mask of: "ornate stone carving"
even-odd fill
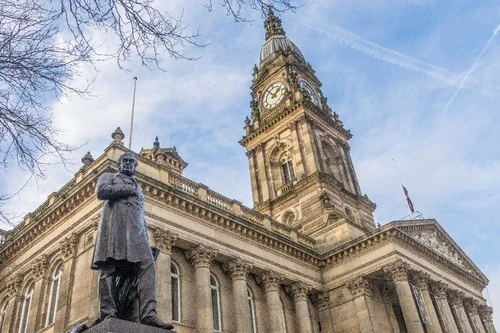
[[[260,281],[264,288],[266,293],[270,291],[279,291],[279,287],[284,278],[281,274],[275,272],[269,271],[267,272],[262,274]]]
[[[462,307],[464,306],[463,302],[465,297],[465,294],[462,292],[454,290],[450,290],[448,293],[449,299],[448,297],[450,304],[451,304],[456,307]]]
[[[253,266],[250,262],[240,259],[242,258],[238,258],[224,265],[224,269],[228,272],[231,277],[233,281],[238,280],[246,280],[249,272],[250,270]]]
[[[7,282],[7,293],[9,297],[13,297],[19,295],[21,291],[22,282],[23,280],[21,274],[16,274],[12,279]]]
[[[447,298],[447,294],[446,291],[448,288],[448,286],[444,283],[439,281],[434,283],[433,283],[430,285],[432,293],[438,298],[441,299],[445,299]]]
[[[330,297],[328,292],[323,292],[313,295],[312,300],[313,304],[321,310],[328,308],[330,303]]]
[[[462,267],[465,267],[464,263],[458,251],[439,236],[437,232],[432,230],[425,230],[416,233],[412,235],[413,238],[422,243],[430,247],[450,260]]]
[[[191,262],[195,268],[204,267],[210,267],[210,265],[217,253],[216,249],[200,244],[199,246],[191,250],[186,252],[186,256]]]
[[[160,228],[155,228],[154,233],[154,238],[156,247],[161,251],[169,253],[171,252],[171,249],[177,240],[178,237],[169,230],[164,230]]]
[[[74,233],[72,233],[72,234],[59,243],[61,252],[64,259],[68,259],[72,257],[76,256],[77,252],[78,240],[78,236]]]
[[[123,145],[123,141],[122,141],[125,137],[124,133],[123,132],[120,127],[116,127],[118,128],[111,134],[112,139],[113,139],[112,143],[120,145]]]
[[[46,255],[42,255],[41,257],[36,260],[35,261],[31,267],[34,278],[37,280],[45,276],[49,263],[48,256]]]
[[[360,277],[355,279],[351,280],[347,283],[347,287],[350,291],[352,293],[353,297],[357,297],[367,295],[371,295],[370,283],[369,282],[365,277]]]
[[[290,289],[294,302],[305,301],[307,301],[307,297],[309,292],[312,288],[311,286],[301,281],[298,281],[290,286]]]
[[[428,273],[421,271],[416,271],[411,275],[412,281],[415,285],[416,287],[422,291],[428,290],[428,284],[430,279],[430,275]]]
[[[492,317],[493,311],[493,310],[490,306],[484,305],[480,305],[478,308],[478,313],[482,321],[488,323],[492,323],[493,321]]]
[[[384,267],[384,272],[389,275],[391,279],[395,282],[398,282],[407,281],[408,279],[409,264],[400,260],[388,266]]]
[[[466,311],[468,313],[472,315],[477,315],[479,314],[478,307],[479,303],[477,300],[470,298],[463,298],[463,304]]]

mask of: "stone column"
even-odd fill
[[[307,296],[312,287],[300,281],[291,285],[291,291],[295,306],[296,316],[297,321],[298,325],[298,331],[302,333],[312,333],[312,327],[311,318],[308,307]]]
[[[283,276],[274,272],[267,272],[262,275],[261,280],[262,284],[263,284],[266,296],[268,315],[268,327],[269,333],[284,333],[282,328],[286,324],[282,322],[283,319],[281,313],[282,309],[282,305],[281,300],[279,294],[280,285],[283,279]]]
[[[483,326],[479,317],[478,308],[478,302],[474,299],[468,298],[464,300],[465,311],[464,309],[464,311],[469,319],[471,325],[474,333],[486,333],[486,332]]]
[[[412,275],[414,285],[420,290],[425,306],[425,310],[428,317],[428,322],[424,322],[425,327],[428,333],[442,333],[442,332],[438,317],[431,298],[429,291],[428,283],[430,278],[429,274],[419,271]]]
[[[333,332],[334,327],[332,317],[331,317],[329,296],[328,292],[324,292],[319,294],[315,296],[315,303],[318,310],[318,314],[322,332]]]
[[[59,245],[63,260],[63,271],[61,283],[58,307],[56,310],[56,315],[54,325],[54,332],[65,332],[68,326],[72,300],[72,292],[74,280],[75,260],[77,253],[77,248],[79,239],[77,235],[73,233],[59,244]]]
[[[458,332],[457,326],[452,314],[450,306],[447,297],[446,289],[447,291],[447,285],[441,282],[437,282],[432,284],[431,285],[431,290],[435,297],[438,309],[437,308],[438,312],[441,317],[442,321],[442,329],[444,333],[454,333]]]
[[[43,255],[43,256],[35,261],[31,269],[32,269],[34,280],[34,291],[32,299],[31,308],[28,321],[27,332],[33,332],[37,331],[45,326],[45,321],[42,315],[43,305],[47,303],[43,300],[43,295],[48,293],[45,292],[47,279],[46,279],[48,264],[49,264],[47,255]]]
[[[21,288],[22,284],[22,277],[18,274],[11,279],[7,284],[7,293],[9,300],[7,308],[7,312],[5,317],[5,321],[3,327],[6,332],[17,332],[17,326],[20,313],[19,308],[22,302],[23,298],[21,294],[22,292]]]
[[[203,245],[199,245],[199,246],[188,252],[186,257],[190,260],[194,267],[195,272],[196,294],[196,333],[213,333],[214,327],[211,298],[210,275],[210,265],[217,253],[215,249],[207,247]]]
[[[407,329],[409,333],[424,333],[424,331],[412,293],[408,280],[409,264],[402,261],[398,261],[393,264],[384,268],[384,271],[388,274],[395,284],[398,297]]]
[[[170,323],[172,320],[171,277],[171,250],[173,245],[177,239],[177,236],[173,234],[168,230],[166,231],[156,227],[154,234],[155,246],[160,250],[155,267],[156,271],[157,311],[159,315],[164,321]]]
[[[479,316],[484,328],[487,333],[496,333],[496,330],[493,324],[492,316],[493,312],[492,308],[486,305],[483,305],[478,307],[478,312]]]
[[[370,312],[366,300],[366,296],[370,296],[371,292],[369,282],[363,277],[359,277],[359,278],[352,280],[347,283],[347,287],[350,291],[353,297],[353,301],[355,306],[356,312],[359,322],[360,332],[365,333],[375,333],[374,323],[372,323]]]
[[[448,296],[450,307],[455,314],[456,321],[457,327],[460,333],[473,333],[469,320],[465,312],[463,303],[464,299],[464,293],[458,291],[452,290],[448,292]]]
[[[252,266],[250,263],[239,258],[228,263],[225,268],[231,277],[233,290],[233,303],[235,311],[236,325],[236,333],[251,333],[252,324],[251,322],[250,311],[248,303],[248,294],[247,279],[248,273]]]
[[[267,165],[268,163],[266,159],[265,152],[265,143],[261,143],[256,146],[256,154],[258,170],[257,170],[260,180],[260,188],[262,196],[262,201],[266,201],[275,196],[271,195],[271,191],[272,181],[267,172]]]

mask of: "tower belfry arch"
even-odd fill
[[[245,135],[240,143],[247,149],[254,207],[259,211],[287,224],[291,223],[303,232],[319,239],[327,239],[334,243],[343,243],[375,228],[372,213],[376,206],[361,191],[350,155],[348,141],[352,136],[349,130],[345,129],[339,117],[329,106],[321,90],[321,81],[316,77],[315,72],[300,50],[286,35],[279,18],[270,10],[265,21],[266,39],[261,49],[259,64],[254,67],[250,105],[251,111],[245,122]],[[297,212],[291,220],[290,211]]]

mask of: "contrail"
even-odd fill
[[[304,25],[321,33],[334,40],[336,40],[371,57],[384,61],[415,72],[425,74],[446,82],[451,85],[457,85],[454,75],[447,70],[410,57],[379,45],[369,41],[338,26],[332,23],[327,26],[322,25],[319,21],[308,18],[304,19],[300,19]]]
[[[452,103],[456,96],[462,89],[466,81],[475,68],[479,60],[483,55],[488,48],[495,37],[499,32],[500,30],[500,23],[493,32],[492,35],[487,42],[485,46],[480,53],[476,58],[473,63],[469,69],[463,77],[459,85],[453,94],[447,102],[444,107],[442,111],[442,114],[446,112],[450,104]]]

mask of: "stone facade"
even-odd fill
[[[246,121],[246,134],[240,143],[247,149],[255,208],[251,209],[181,175],[187,165],[173,149],[160,148],[158,142],[138,155],[136,178],[145,195],[145,216],[151,243],[162,251],[157,260],[157,285],[160,317],[173,322],[178,333],[286,333],[425,332],[429,333],[466,332],[494,333],[492,311],[481,294],[489,281],[434,219],[396,221],[377,228],[373,222],[374,204],[361,192],[349,153],[349,133],[328,106],[319,89],[320,83],[296,46],[285,36],[279,20],[271,12],[266,20],[267,40],[261,52],[261,62],[254,72],[251,107],[252,118]],[[89,269],[99,215],[103,205],[94,195],[97,178],[103,173],[117,170],[116,160],[125,150],[122,131],[115,131],[112,142],[98,159],[86,154],[83,166],[69,183],[52,195],[11,232],[2,235],[0,247],[0,332],[63,332],[76,323],[89,322],[98,313],[97,273]]]

